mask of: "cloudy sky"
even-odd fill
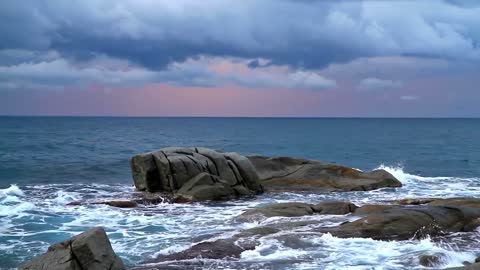
[[[249,116],[430,117],[480,117],[480,0],[396,1],[256,0],[122,0],[74,0],[70,1],[26,0],[1,0],[0,6],[0,115],[112,115],[145,116]]]

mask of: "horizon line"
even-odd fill
[[[253,118],[251,119],[260,118],[270,118],[274,119],[276,118],[283,119],[287,118],[296,119],[340,119],[480,119],[480,116],[174,116],[142,116],[120,115],[1,115],[0,113],[0,117],[53,117],[76,118]]]

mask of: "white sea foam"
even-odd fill
[[[33,203],[27,202],[19,202],[21,203],[10,205],[5,205],[1,204],[0,207],[0,216],[10,216],[21,215],[25,215],[25,213],[24,212],[35,209],[35,205]]]
[[[79,200],[79,196],[76,193],[68,192],[61,190],[56,192],[56,196],[53,200],[53,201],[55,204],[64,205],[69,203],[75,201]]]
[[[13,196],[22,197],[26,195],[24,193],[17,185],[13,184],[8,188],[4,189],[0,189],[0,198],[3,197],[10,196],[8,195]]]

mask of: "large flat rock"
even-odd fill
[[[283,157],[273,158],[261,156],[250,156],[248,157],[254,166],[266,191],[365,191],[388,187],[402,187],[401,182],[392,175],[386,171],[381,169],[368,172],[364,172],[356,169],[338,165],[325,163],[318,161],[287,157]]]

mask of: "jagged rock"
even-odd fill
[[[114,253],[109,240],[103,228],[97,227],[91,229],[72,238],[52,245],[48,249],[46,253],[35,258],[19,267],[20,270],[108,270],[122,270],[126,269],[121,259]]]
[[[235,153],[224,153],[201,147],[189,148],[170,147],[153,152],[137,155],[131,159],[132,173],[135,185],[138,190],[171,192],[177,197],[174,201],[189,201],[218,200],[228,198],[256,194],[264,192],[254,167],[248,159]]]
[[[387,187],[402,187],[401,182],[385,170],[376,170],[369,172],[364,172],[351,168],[309,160],[286,157],[272,158],[261,156],[249,156],[248,158],[254,166],[266,191],[364,191]]]
[[[327,201],[315,205],[311,204],[296,202],[280,203],[272,204],[248,210],[241,214],[235,219],[242,221],[251,221],[266,217],[282,216],[285,217],[295,217],[307,215],[318,214],[343,215],[352,212],[358,207],[353,204],[348,202]]]

